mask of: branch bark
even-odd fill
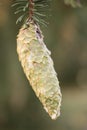
[[[29,0],[29,19],[32,19],[34,6],[34,1],[33,0]]]

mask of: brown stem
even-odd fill
[[[34,6],[34,1],[33,0],[29,0],[29,19],[32,19]]]

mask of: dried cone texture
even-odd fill
[[[60,89],[59,84],[56,73],[53,66],[53,62],[50,56],[50,51],[49,51],[44,43],[43,38],[43,36],[40,29],[38,25],[31,21],[23,26],[20,30],[17,39],[17,50],[19,57],[19,59],[21,62],[24,72],[26,75],[35,93],[43,105],[45,110],[46,110],[52,119],[56,119],[60,114],[61,98],[61,93]]]

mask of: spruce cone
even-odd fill
[[[25,23],[21,29],[20,30],[17,39],[17,51],[19,58],[20,61],[23,68],[25,75],[26,73],[27,78],[29,81],[36,95],[39,99],[43,105],[45,110],[46,110],[52,119],[56,119],[60,114],[61,99],[62,97],[60,89],[59,84],[56,73],[53,66],[53,62],[50,56],[51,55],[50,51],[49,51],[44,43],[43,38],[42,32],[41,31],[39,25],[38,25],[32,21],[26,24]]]

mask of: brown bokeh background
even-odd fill
[[[16,25],[15,23],[17,18],[14,14],[14,10],[15,9],[11,8],[12,0],[0,0],[0,130],[59,130],[87,130],[87,4],[86,0],[84,2],[82,8],[73,8],[69,6],[64,5],[63,0],[52,0],[51,11],[52,16],[48,20],[50,23],[47,28],[41,26],[44,35],[44,39],[48,48],[51,50],[53,59],[55,64],[55,68],[58,74],[58,77],[60,81],[60,85],[62,90],[63,98],[61,110],[61,115],[56,121],[52,121],[44,110],[41,104],[38,100],[35,95],[24,74],[20,64],[18,58],[16,51],[16,36],[21,25],[21,24]]]

